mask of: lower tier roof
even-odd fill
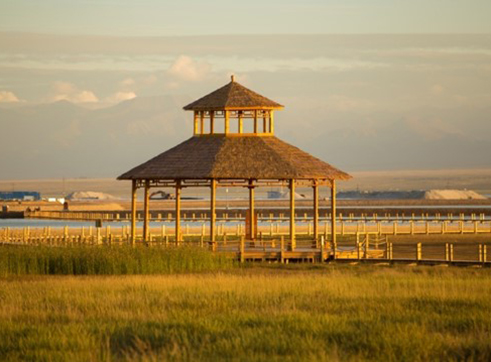
[[[119,176],[118,180],[162,180],[185,179],[316,179],[345,180],[352,177],[348,174],[309,154],[273,136],[240,136],[211,135],[193,137]]]

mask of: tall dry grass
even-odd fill
[[[0,360],[69,360],[74,361],[121,360],[373,360],[427,361],[432,360],[490,360],[491,356],[491,277],[488,270],[427,267],[317,266],[299,266],[237,269],[226,273],[169,275],[165,276],[51,277],[13,277],[0,279]]]

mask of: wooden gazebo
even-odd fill
[[[318,222],[319,208],[319,187],[326,186],[331,190],[332,242],[336,239],[336,180],[345,180],[351,178],[348,174],[275,137],[274,132],[274,110],[282,110],[283,106],[250,90],[236,82],[232,76],[231,82],[183,108],[194,112],[194,133],[192,137],[180,144],[121,175],[118,180],[132,180],[132,192],[131,237],[133,244],[136,239],[136,193],[139,188],[144,188],[144,214],[143,239],[148,241],[149,231],[149,192],[152,187],[171,187],[175,189],[175,233],[177,240],[181,238],[180,224],[181,206],[181,189],[187,187],[205,187],[210,189],[210,240],[215,241],[216,207],[216,187],[244,187],[249,189],[249,215],[255,216],[254,203],[254,192],[256,187],[267,186],[288,186],[290,191],[290,223],[289,232],[292,250],[295,248],[295,187],[300,186],[308,186],[313,188],[313,231],[316,239],[319,232]],[[244,122],[252,122],[253,133],[244,133]],[[255,223],[249,221],[247,234],[253,236]],[[231,122],[237,122],[236,132],[231,132]],[[218,132],[218,122],[222,123],[221,132]]]

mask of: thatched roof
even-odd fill
[[[191,103],[184,107],[184,110],[203,111],[232,110],[257,109],[278,109],[283,108],[283,106],[263,96],[258,94],[236,82],[232,76],[232,81],[224,86],[205,96]]]
[[[224,135],[210,135],[193,137],[118,177],[119,180],[136,179],[227,179],[338,179],[345,180],[351,178],[351,176],[297,148],[273,136],[255,137],[232,137]]]

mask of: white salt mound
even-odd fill
[[[70,194],[66,197],[66,199],[71,200],[113,200],[117,199],[113,196],[109,194],[101,192],[85,191],[77,191],[79,192],[74,192]]]
[[[481,200],[488,199],[484,196],[479,194],[474,191],[468,190],[430,190],[425,192],[424,198],[430,200]]]

